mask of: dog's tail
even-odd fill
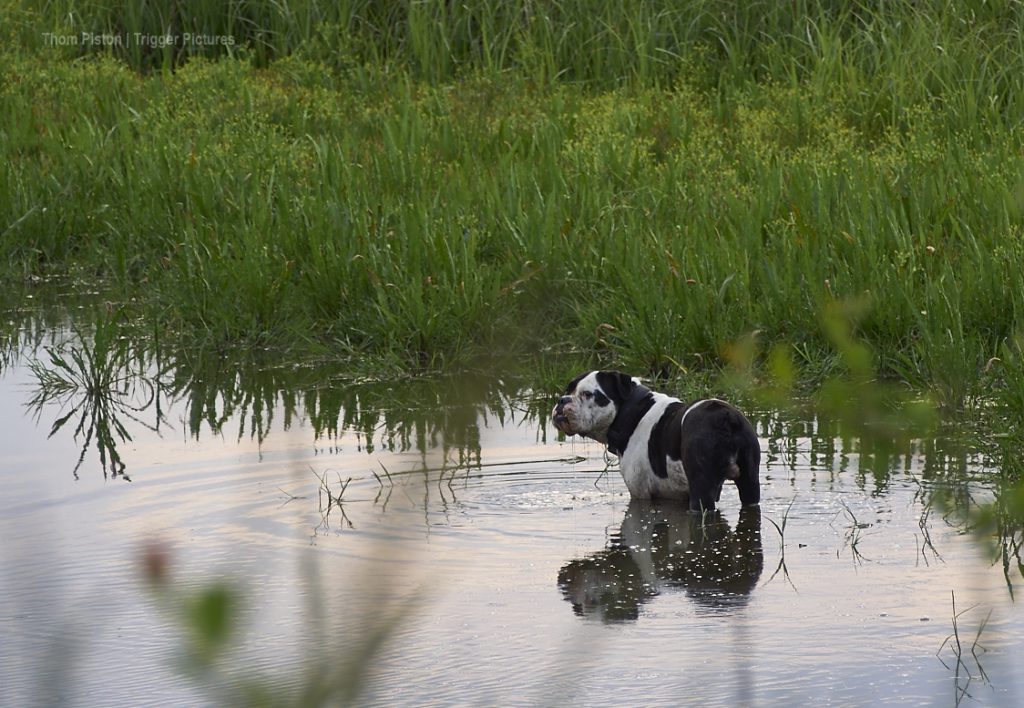
[[[726,479],[736,480],[743,476],[751,464],[755,465],[755,473],[758,460],[746,459],[750,456],[743,453],[750,448],[750,425],[739,411],[727,404],[723,404],[718,420],[719,429],[726,433],[724,440],[724,448],[728,451],[725,472]]]
[[[741,470],[737,462],[737,454],[733,453],[729,458],[728,465],[725,474],[728,479],[735,479],[739,478],[741,474]]]
[[[749,506],[758,504],[760,499],[759,472],[761,453],[756,433],[748,420],[735,408],[730,407],[725,417],[731,434],[731,448],[726,476],[736,482],[742,504]]]

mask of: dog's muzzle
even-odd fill
[[[555,427],[561,432],[568,434],[573,434],[568,417],[565,411],[565,406],[573,400],[568,396],[563,396],[554,407],[552,413],[552,421]]]

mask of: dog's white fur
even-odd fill
[[[638,499],[648,499],[654,497],[670,499],[687,499],[689,492],[689,484],[681,461],[666,456],[666,468],[668,475],[665,479],[657,477],[652,470],[646,445],[632,444],[627,447],[620,459],[620,472],[631,495]],[[652,434],[654,426],[658,423],[668,405],[679,400],[664,394],[654,393],[654,404],[641,420],[633,434],[636,441],[647,441]]]

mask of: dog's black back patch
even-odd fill
[[[648,443],[648,456],[651,467],[655,475],[660,478],[667,478],[667,468],[666,457],[676,460],[681,460],[681,441],[682,431],[681,420],[685,410],[685,405],[678,401],[669,404],[652,430]]]
[[[607,432],[608,449],[614,454],[620,455],[624,452],[637,425],[653,404],[653,395],[647,387],[634,381],[632,377],[616,371],[610,372],[599,372],[597,376],[598,382],[607,395],[617,406],[616,416]]]

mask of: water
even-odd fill
[[[75,436],[78,412],[49,437],[52,426],[82,401],[71,394],[39,402],[39,373],[28,366],[34,358],[53,368],[41,348],[10,357],[0,382],[1,485],[0,512],[0,704],[97,706],[222,705],[244,684],[297,696],[318,667],[339,684],[361,681],[360,705],[875,705],[1021,705],[1024,683],[1017,668],[1024,623],[1011,598],[1022,580],[1014,559],[1005,570],[935,495],[981,503],[992,497],[989,463],[980,454],[950,453],[933,440],[881,452],[864,440],[844,439],[812,420],[782,420],[768,412],[753,415],[765,454],[761,512],[740,515],[734,489],[723,492],[722,517],[700,521],[669,506],[632,505],[617,472],[594,442],[560,441],[544,419],[548,398],[482,375],[441,382],[351,382],[325,367],[265,370],[244,360],[119,363],[156,384],[125,383],[92,421],[102,428],[103,411],[120,419],[130,439],[121,440],[115,425],[102,461],[95,437],[83,451],[88,425]],[[221,582],[243,597],[237,638],[207,676],[189,675],[180,603]],[[163,591],[146,580],[145,554],[167,554]],[[954,603],[962,664],[953,651]]]

